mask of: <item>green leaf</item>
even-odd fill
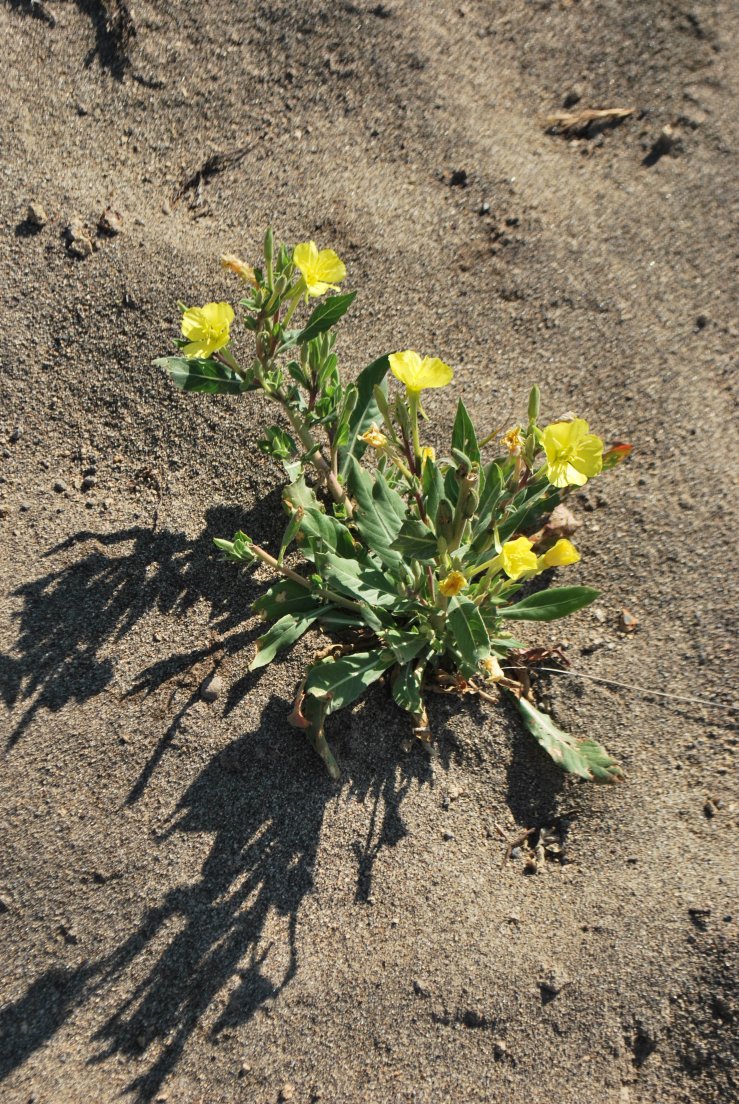
[[[312,611],[316,606],[316,597],[306,588],[290,579],[281,579],[270,586],[253,604],[251,608],[256,612],[263,612],[270,619],[282,617],[286,614],[300,614]],[[323,605],[322,610],[328,610],[330,607]]]
[[[416,519],[408,519],[403,524],[398,535],[392,543],[392,549],[402,553],[404,557],[408,557],[424,562],[434,562],[438,553],[438,546],[437,539],[426,524]]]
[[[378,568],[360,563],[355,559],[348,559],[327,552],[323,572],[328,585],[345,594],[352,599],[366,602],[372,606],[393,606],[400,596],[394,586],[389,582]]]
[[[399,707],[416,717],[423,711],[423,701],[421,692],[425,667],[425,664],[414,665],[410,662],[398,668],[392,679],[391,687],[394,700]]]
[[[478,507],[476,519],[473,530],[473,537],[477,537],[481,534],[486,533],[492,521],[494,511],[504,491],[504,483],[503,472],[497,463],[493,461],[484,469],[483,477],[484,483]]]
[[[544,590],[530,595],[512,606],[497,608],[497,617],[510,619],[532,621],[551,621],[568,615],[590,604],[598,597],[599,591],[592,588],[579,586],[571,586]]]
[[[475,430],[464,403],[460,398],[452,431],[452,449],[456,448],[467,456],[473,462],[480,463],[480,453]]]
[[[295,615],[287,614],[269,628],[271,629],[256,641],[257,653],[247,669],[252,672],[270,663],[275,656],[277,651],[293,643],[305,632],[321,613],[323,606],[314,602],[314,609],[310,612]]]
[[[536,708],[524,698],[517,699],[513,696],[527,729],[542,747],[561,768],[586,780],[604,783],[619,781],[623,778],[623,771],[602,746],[590,739],[578,740],[557,727],[550,716]]]
[[[406,507],[402,498],[389,487],[382,474],[378,472],[375,476],[361,468],[355,457],[350,456],[348,468],[348,482],[350,491],[357,503],[355,518],[357,527],[366,544],[374,551],[387,566],[396,568],[404,562],[401,554],[391,548],[407,515]]]
[[[355,557],[354,542],[348,528],[337,519],[315,508],[305,508],[301,524],[301,531],[306,535],[311,549],[314,555],[319,555],[328,551],[335,553],[342,557],[351,559]]]
[[[523,529],[536,519],[540,515],[551,510],[561,498],[560,490],[547,486],[537,490],[533,485],[516,497],[511,505],[511,511],[499,526],[499,536],[502,543],[508,540],[514,533]]]
[[[374,389],[377,385],[386,391],[385,377],[389,368],[389,360],[387,355],[383,355],[364,368],[357,378],[356,384],[358,395],[356,404],[349,422],[347,441],[340,451],[340,474],[343,479],[346,475],[350,455],[354,455],[358,460],[363,454],[367,445],[358,439],[371,427],[372,423],[380,421],[380,412],[374,394]]]
[[[489,656],[490,648],[488,633],[481,615],[476,605],[466,597],[458,595],[450,600],[447,611],[447,647],[458,661],[461,673],[465,677],[470,677],[475,674],[481,661]]]
[[[316,307],[310,316],[305,326],[300,332],[297,338],[297,344],[304,344],[332,327],[346,312],[356,297],[356,291],[345,295],[332,295]]]
[[[249,384],[238,373],[228,366],[212,359],[198,359],[172,356],[158,358],[153,362],[155,366],[162,368],[169,372],[177,389],[188,392],[199,392],[215,394],[238,394],[251,388]]]
[[[382,632],[382,640],[393,652],[396,662],[400,664],[404,664],[415,658],[424,647],[428,645],[428,639],[424,634],[417,632],[405,631],[395,628],[390,628]]]
[[[436,462],[430,459],[426,459],[423,465],[422,474],[422,485],[425,508],[429,518],[435,523],[439,504],[444,495],[444,480]]]
[[[329,700],[327,713],[331,713],[352,703],[395,662],[392,652],[388,650],[376,650],[368,653],[355,653],[336,660],[328,659],[322,661],[311,669],[305,682],[305,691],[307,695]]]

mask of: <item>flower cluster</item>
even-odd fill
[[[313,626],[335,635],[337,650],[312,664],[303,680],[289,721],[304,732],[333,775],[339,770],[325,737],[324,726],[328,714],[352,703],[370,684],[386,676],[394,702],[410,715],[413,731],[426,741],[431,733],[423,695],[428,686],[485,694],[478,679],[514,696],[526,727],[561,766],[583,778],[610,781],[620,776],[619,767],[597,743],[573,740],[532,704],[520,678],[522,647],[510,632],[511,622],[545,622],[574,613],[593,600],[597,592],[579,584],[520,593],[529,580],[546,572],[579,564],[581,554],[567,536],[548,543],[542,522],[569,492],[625,458],[630,446],[618,445],[609,450],[578,416],[540,426],[540,389],[532,387],[526,420],[479,437],[467,407],[459,401],[446,456],[422,442],[422,392],[451,386],[455,372],[442,358],[407,349],[380,356],[351,381],[343,380],[335,347],[336,325],[352,304],[355,293],[336,295],[347,274],[338,254],[311,241],[278,249],[267,231],[263,265],[251,265],[232,254],[222,256],[221,265],[241,281],[247,293],[238,303],[242,325],[254,346],[245,356],[231,339],[236,312],[226,301],[184,309],[176,355],[158,359],[180,389],[234,397],[260,389],[279,412],[279,422],[266,426],[258,448],[284,466],[288,481],[283,497],[287,518],[280,549],[270,553],[241,532],[215,543],[228,558],[240,563],[265,562],[278,577],[254,607],[274,622],[260,640],[249,668],[257,670]],[[301,305],[320,300],[298,326]]]

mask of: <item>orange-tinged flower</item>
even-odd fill
[[[463,573],[453,569],[439,584],[439,591],[446,597],[454,597],[467,587],[468,583],[467,579]]]
[[[226,253],[221,255],[220,260],[221,266],[238,276],[246,282],[256,287],[257,283],[255,273],[252,267],[235,255]]]

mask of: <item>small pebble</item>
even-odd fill
[[[11,433],[9,439],[11,443],[16,443],[21,438],[23,434],[23,430],[21,426],[16,426]]]
[[[85,491],[89,490],[96,486],[97,480],[95,476],[89,475],[84,478],[81,485],[81,489]]]
[[[53,490],[57,493],[61,494],[68,491],[68,486],[65,481],[60,479],[56,481],[53,486]]]
[[[201,686],[201,696],[205,702],[214,702],[219,697],[223,690],[223,681],[221,677],[217,675],[211,675],[204,680]]]
[[[282,1088],[280,1092],[280,1097],[281,1101],[290,1101],[294,1099],[295,1095],[295,1091],[294,1086],[290,1083],[286,1083]]]
[[[571,108],[581,101],[583,94],[581,86],[577,84],[575,84],[566,92],[562,102],[564,108]]]
[[[28,205],[26,216],[26,222],[39,229],[46,225],[48,221],[48,216],[44,208],[40,203],[33,202]]]
[[[240,1067],[238,1073],[238,1077],[242,1078],[252,1071],[252,1066],[248,1062],[244,1062]]]
[[[714,817],[717,811],[716,807],[711,800],[706,800],[706,801],[703,807],[704,815],[709,819]]]
[[[460,169],[452,172],[449,183],[453,187],[460,187],[465,188],[468,183],[468,175],[466,170]]]
[[[30,511],[31,507],[31,504],[25,501],[19,504],[19,510],[24,513]]]

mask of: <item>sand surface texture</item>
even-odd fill
[[[483,429],[521,416],[531,382],[540,382],[547,419],[574,409],[603,437],[633,442],[633,460],[573,497],[582,560],[566,578],[601,588],[599,602],[565,623],[529,628],[526,640],[565,644],[574,670],[725,704],[732,700],[736,440],[732,432],[735,339],[736,10],[729,2],[579,0],[425,1],[145,0],[11,0],[0,7],[4,67],[0,112],[1,449],[3,766],[0,776],[0,1094],[5,1102],[396,1102],[498,1101],[522,1104],[680,1104],[737,1099],[736,739],[730,710],[658,700],[580,680],[542,676],[537,694],[565,728],[600,739],[626,767],[627,784],[605,789],[564,780],[504,706],[432,700],[436,753],[400,750],[408,730],[382,685],[328,727],[344,776],[336,786],[284,718],[315,636],[264,672],[245,673],[259,625],[248,609],[266,579],[218,562],[210,538],[242,527],[275,549],[282,529],[279,467],[256,451],[262,400],[182,396],[151,363],[177,332],[177,299],[193,304],[240,294],[216,260],[225,249],[254,261],[267,222],[289,243],[312,238],[342,255],[359,298],[340,330],[341,361],[350,375],[380,353],[411,346],[455,365],[457,388],[429,395],[429,443],[443,443],[460,393]],[[633,108],[621,124],[581,134],[547,134],[545,117],[567,108]],[[525,874],[525,848],[503,864],[507,844],[530,828],[551,845],[534,873]],[[215,669],[223,688],[209,704],[199,687]],[[634,633],[618,629],[623,607],[639,620]]]

